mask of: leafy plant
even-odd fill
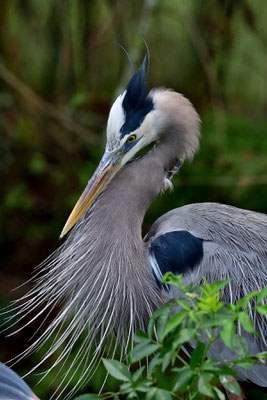
[[[235,367],[253,369],[256,362],[265,362],[267,351],[252,355],[248,355],[248,345],[243,336],[236,334],[236,323],[240,323],[244,331],[257,335],[248,314],[247,305],[254,297],[256,310],[262,314],[267,314],[267,306],[262,304],[262,300],[267,296],[267,287],[261,292],[252,292],[234,304],[225,305],[220,299],[220,290],[226,286],[229,281],[220,281],[209,284],[205,279],[203,286],[183,285],[181,276],[176,276],[171,273],[167,273],[162,280],[165,285],[172,285],[178,288],[180,295],[178,299],[172,299],[155,312],[149,322],[147,332],[138,331],[135,335],[135,345],[130,353],[129,360],[130,368],[125,364],[116,360],[102,359],[106,369],[115,379],[122,382],[118,393],[105,393],[101,395],[82,395],[77,400],[92,400],[98,398],[106,399],[122,397],[128,399],[134,398],[147,400],[200,399],[207,397],[222,400],[226,398],[222,388],[240,396],[240,387],[236,379]],[[232,360],[214,360],[211,355],[207,358],[209,350],[216,340],[222,340],[227,347],[233,352]],[[183,354],[183,350],[190,345],[190,356],[188,360]],[[140,364],[147,359],[147,367]]]

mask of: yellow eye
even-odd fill
[[[133,143],[136,139],[136,135],[132,135],[127,138],[127,143]]]

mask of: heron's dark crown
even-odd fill
[[[134,74],[127,86],[125,95],[123,100],[122,105],[125,115],[125,121],[120,130],[120,138],[122,138],[126,135],[134,131],[139,128],[148,113],[153,110],[154,106],[153,100],[148,94],[147,88],[146,67],[146,57],[143,62],[139,68]]]

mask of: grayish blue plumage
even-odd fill
[[[154,241],[170,232],[186,231],[203,240],[203,258],[192,267],[190,262],[184,276],[185,283],[193,282],[197,285],[201,284],[203,275],[211,282],[217,280],[230,279],[231,281],[224,290],[222,298],[226,303],[234,303],[253,290],[262,290],[267,284],[267,217],[262,214],[226,205],[213,203],[202,203],[189,205],[172,210],[161,217],[155,222],[146,238],[152,249]],[[266,316],[260,315],[254,310],[250,310],[250,316],[259,337],[246,333],[238,326],[239,332],[247,339],[250,355],[267,349],[267,321]],[[249,380],[261,386],[267,387],[267,369],[266,364],[258,364],[252,371],[239,369],[239,377],[243,380]],[[211,348],[210,354],[216,359],[231,359],[236,356],[218,340]],[[177,297],[180,293],[173,286],[169,292],[166,291],[166,297]],[[177,253],[179,253],[179,242],[177,242]],[[177,269],[177,273],[183,272]],[[153,265],[157,262],[155,258]]]
[[[71,363],[72,372],[63,376],[56,395],[61,395],[80,365],[82,369],[77,386],[89,379],[97,364],[104,348],[111,358],[115,352],[108,339],[115,334],[116,345],[122,345],[122,358],[131,344],[133,334],[137,328],[145,329],[148,319],[156,308],[171,296],[180,295],[173,288],[169,291],[158,283],[161,275],[169,268],[177,273],[183,272],[185,282],[200,283],[203,275],[210,281],[230,278],[231,282],[223,292],[223,299],[228,302],[234,302],[252,290],[261,290],[267,283],[267,219],[265,215],[224,205],[209,203],[188,205],[171,211],[157,220],[146,237],[142,239],[142,224],[147,209],[158,194],[171,186],[170,180],[186,159],[192,159],[199,147],[200,119],[191,103],[180,94],[168,89],[155,89],[147,93],[144,63],[135,74],[124,92],[116,100],[111,109],[107,126],[107,144],[102,160],[71,214],[62,232],[61,237],[70,231],[63,245],[37,269],[33,289],[13,305],[22,321],[29,314],[34,319],[40,316],[45,320],[56,307],[60,310],[49,325],[19,358],[23,357],[39,348],[51,337],[55,339],[40,365],[64,344],[60,355],[51,368],[56,368],[65,363],[77,342],[83,339]],[[251,353],[266,350],[266,317],[251,310],[251,317],[259,334],[258,338],[247,335]],[[267,369],[265,364],[240,376],[267,387]],[[223,345],[211,349],[212,354],[218,358],[223,357],[226,350]],[[134,158],[140,150],[154,142],[154,146],[145,156]]]
[[[39,400],[34,394],[27,384],[13,371],[4,364],[0,362],[0,400]]]

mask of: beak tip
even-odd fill
[[[98,167],[93,176],[89,181],[85,189],[72,211],[67,221],[60,234],[59,239],[62,239],[74,226],[77,222],[83,216],[100,193],[102,192],[109,182],[121,167],[121,163],[120,160],[115,162],[111,160],[107,161],[105,155],[104,155]],[[110,154],[108,156],[110,159]]]
[[[59,236],[59,239],[62,239],[66,234],[69,230],[70,229],[66,229],[67,227],[66,228],[67,223],[66,223],[61,232]]]

